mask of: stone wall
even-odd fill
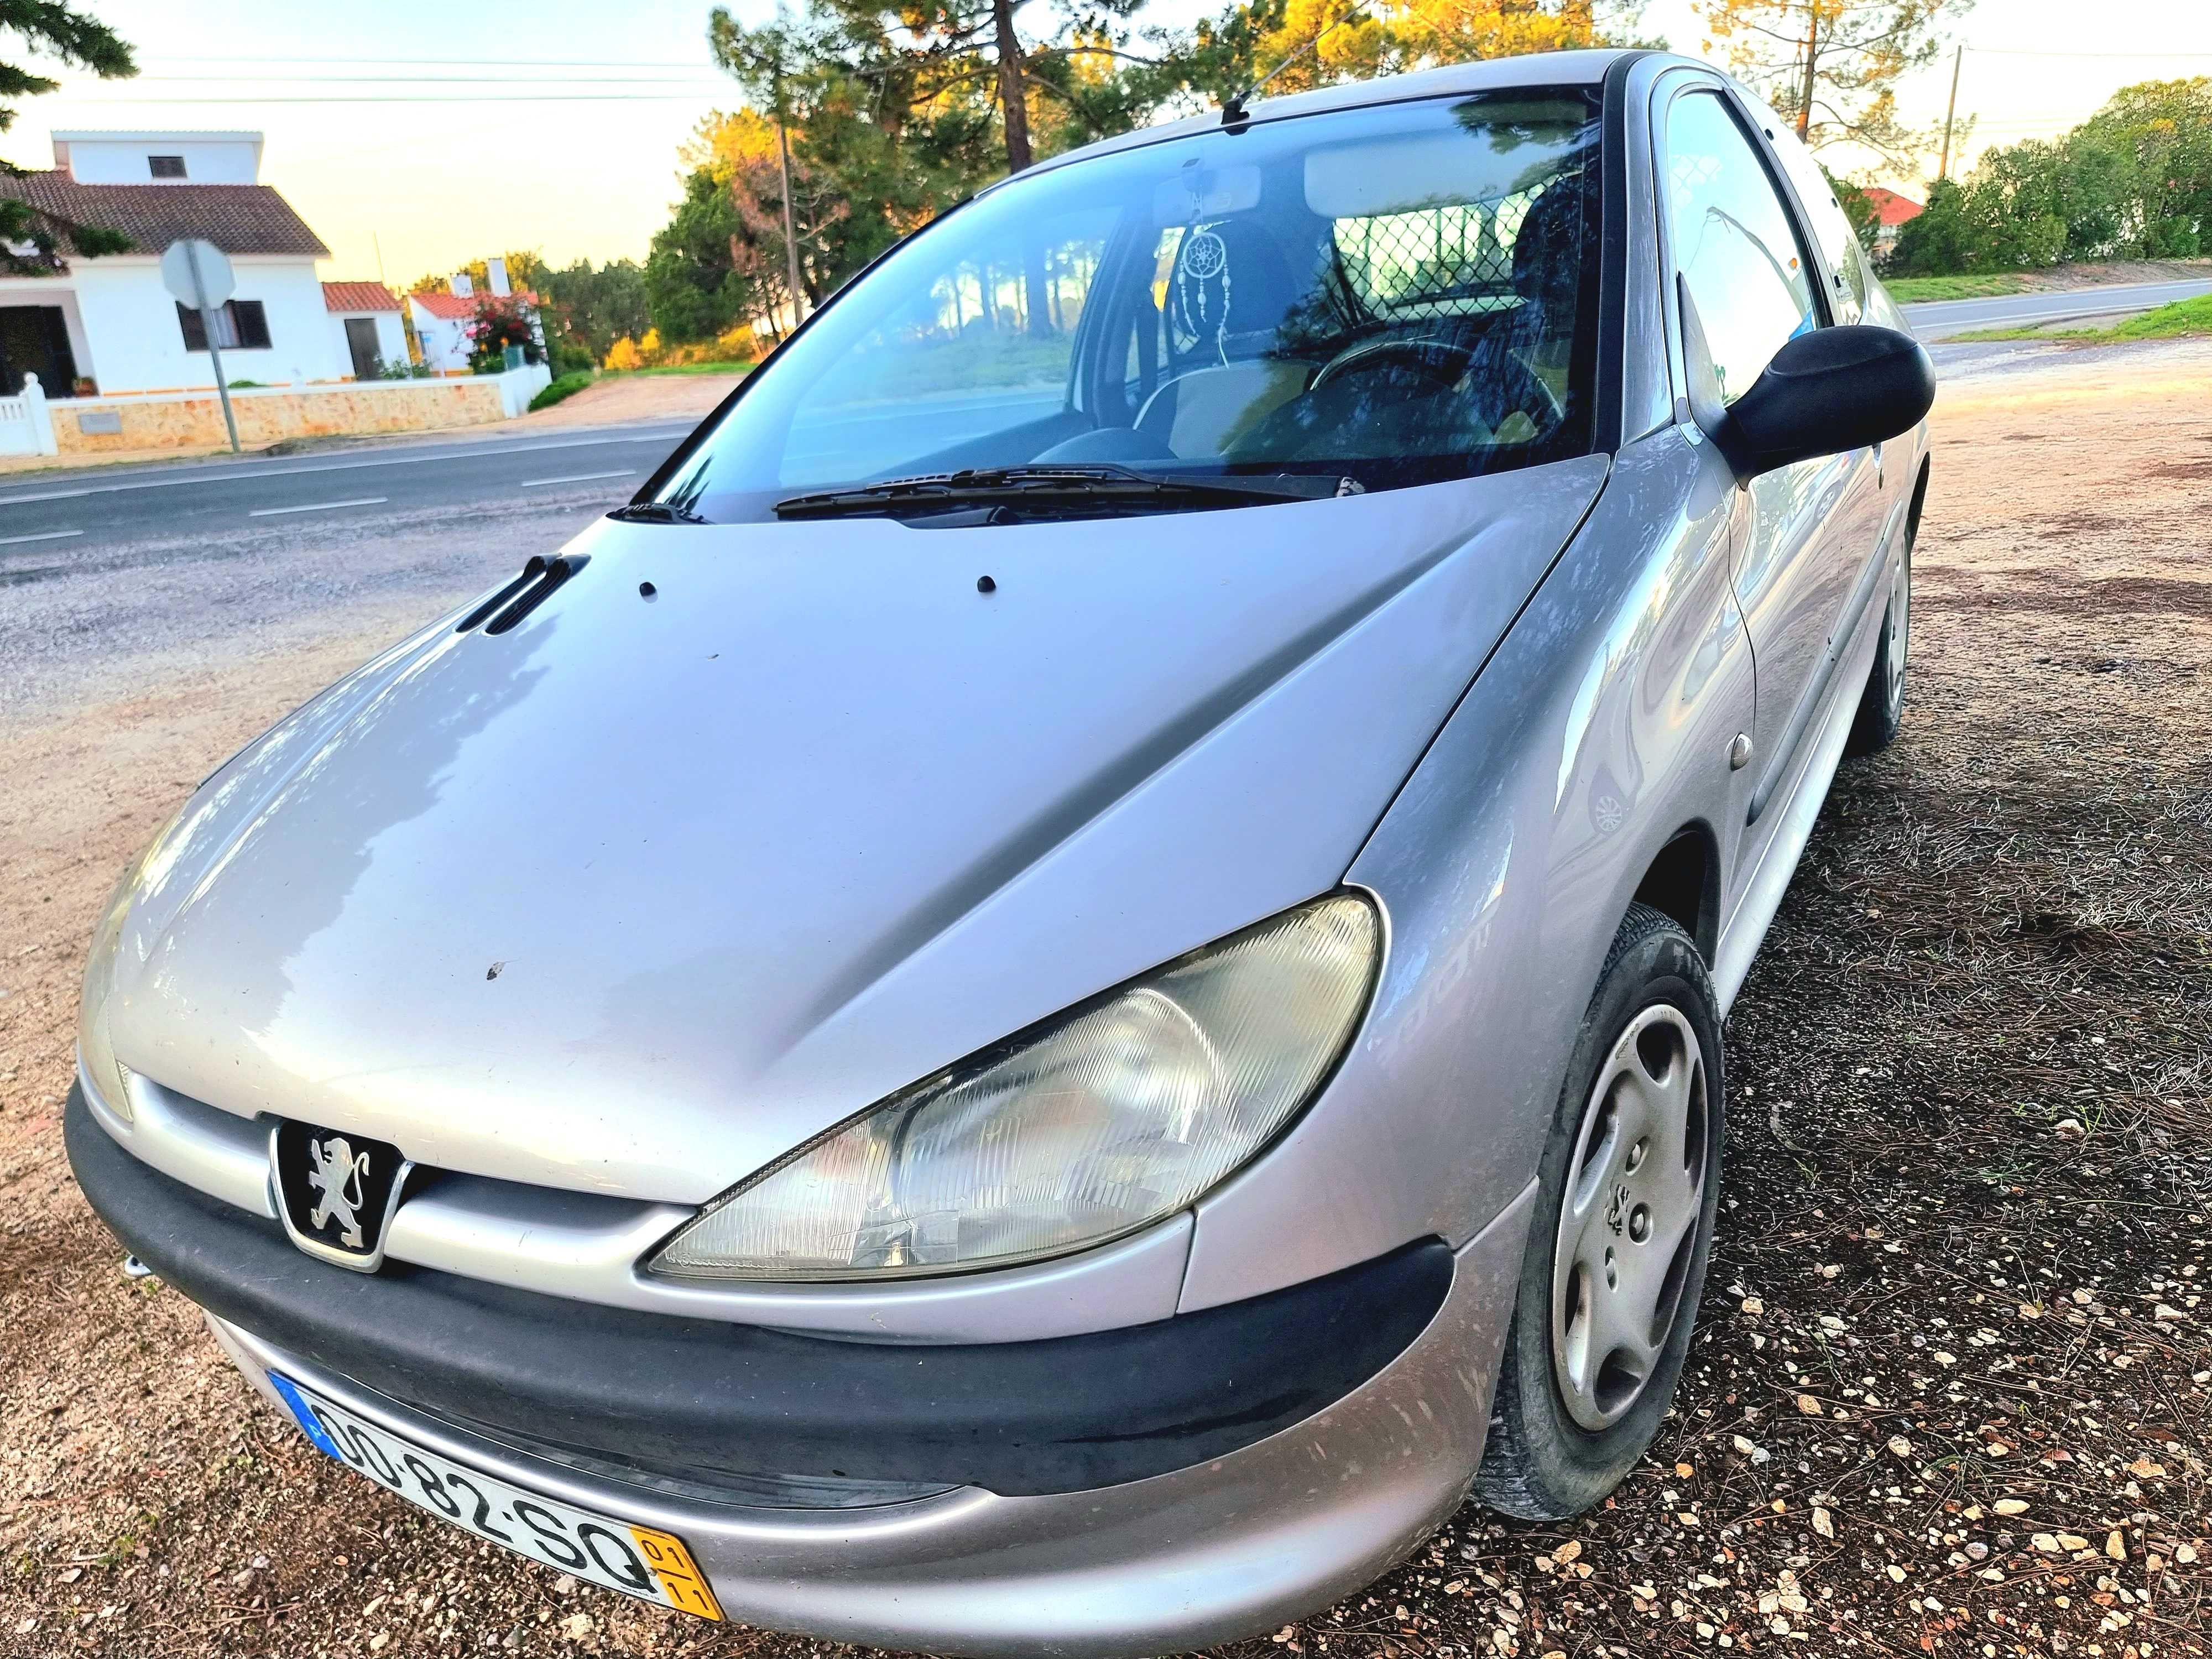
[[[498,422],[506,416],[500,375],[416,380],[349,382],[296,388],[239,388],[230,393],[241,448],[259,448],[287,438],[443,428]],[[63,454],[163,449],[195,450],[226,447],[228,441],[219,398],[210,392],[52,400],[48,404],[58,450]]]

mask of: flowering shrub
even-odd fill
[[[478,301],[475,317],[463,330],[470,345],[470,368],[478,373],[496,373],[504,367],[504,350],[509,344],[521,347],[526,362],[536,362],[539,354],[528,313],[518,295],[485,295]]]
[[[611,371],[634,370],[644,367],[645,360],[636,343],[626,335],[614,342],[604,362],[604,368]]]

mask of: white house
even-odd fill
[[[336,323],[315,264],[330,252],[274,188],[257,182],[263,141],[260,132],[70,132],[53,134],[54,170],[0,177],[0,192],[21,198],[55,220],[121,232],[134,245],[128,252],[85,258],[62,235],[60,252],[49,269],[31,276],[0,275],[0,397],[17,392],[25,371],[34,372],[50,395],[209,388],[215,383],[202,319],[183,312],[162,284],[158,266],[162,250],[179,238],[210,240],[230,256],[238,283],[234,297],[216,318],[226,380],[294,384],[345,379],[355,374],[343,318]]]
[[[348,362],[354,379],[375,379],[385,363],[406,364],[408,353],[400,302],[386,286],[379,282],[346,281],[322,283],[325,308],[336,334],[337,347]]]
[[[467,373],[471,346],[465,330],[476,317],[480,298],[474,291],[473,279],[466,273],[457,273],[449,280],[448,291],[410,294],[410,312],[424,362],[434,374]],[[542,328],[537,316],[538,296],[530,290],[511,290],[503,258],[487,259],[489,295],[504,298],[511,294],[521,302],[542,343]]]

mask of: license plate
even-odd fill
[[[270,1377],[309,1439],[325,1453],[421,1508],[471,1533],[596,1585],[710,1620],[722,1618],[718,1603],[684,1542],[672,1534],[623,1522],[520,1488],[453,1460],[367,1420],[282,1375],[271,1372]]]

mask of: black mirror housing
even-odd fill
[[[1898,331],[1867,325],[1838,325],[1802,333],[1785,343],[1758,380],[1732,405],[1723,405],[1693,304],[1684,284],[1680,287],[1692,417],[1727,459],[1739,482],[1800,460],[1872,445],[1907,432],[1929,412],[1936,389],[1932,363],[1917,341]]]

